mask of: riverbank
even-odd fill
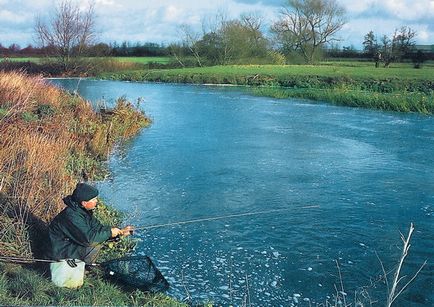
[[[105,160],[117,144],[137,134],[139,130],[151,123],[150,119],[124,99],[119,99],[112,109],[95,111],[89,102],[74,94],[69,93],[49,84],[40,77],[31,77],[19,72],[0,73],[0,157],[0,222],[3,226],[0,230],[0,256],[32,258],[43,258],[46,249],[47,225],[55,215],[63,209],[62,197],[71,193],[77,181],[103,179],[107,173]],[[7,263],[0,263],[0,305],[10,306],[15,305],[141,305],[180,305],[164,295],[152,296],[139,291],[130,292],[105,281],[97,274],[86,277],[84,286],[78,290],[58,289],[50,282],[46,267],[35,265],[15,265]],[[98,215],[105,224],[120,224],[121,214],[108,206],[101,206]],[[130,241],[121,241],[117,248],[106,248],[105,256],[122,255],[132,246]]]
[[[426,114],[434,114],[434,70],[431,66],[423,69],[415,69],[406,67],[384,68],[375,68],[371,66],[357,66],[339,65],[335,64],[316,66],[310,65],[243,65],[174,69],[144,70],[134,70],[112,73],[103,73],[96,76],[104,79],[130,81],[142,81],[205,84],[226,84],[244,86],[249,86],[253,94],[278,98],[296,97],[319,101],[326,101],[334,104],[401,112],[416,112]]]

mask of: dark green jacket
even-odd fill
[[[72,200],[71,196],[67,196],[63,200],[67,207],[55,217],[49,226],[49,235],[51,246],[50,258],[54,260],[67,259],[71,258],[84,260],[87,252],[86,248],[93,246],[106,240],[111,237],[111,227],[102,225],[93,215],[92,212],[85,209],[79,204]]]

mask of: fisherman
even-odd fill
[[[83,183],[78,183],[72,194],[64,198],[63,200],[67,207],[55,217],[49,226],[49,237],[51,245],[51,251],[50,258],[56,262],[51,264],[50,268],[53,281],[57,286],[75,288],[81,286],[83,280],[85,264],[90,265],[95,262],[98,253],[101,248],[101,243],[111,238],[130,235],[133,230],[133,226],[127,226],[122,229],[116,227],[104,226],[93,216],[93,211],[97,205],[98,190],[89,184]],[[76,279],[76,282],[71,282],[72,279]]]

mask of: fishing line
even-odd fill
[[[239,214],[225,215],[223,216],[211,217],[196,219],[184,221],[167,223],[163,224],[157,224],[153,225],[145,226],[134,227],[133,231],[140,230],[145,230],[158,228],[189,224],[194,223],[202,222],[219,220],[223,219],[239,217],[259,215],[260,214],[265,214],[293,210],[296,208],[284,208],[282,209],[276,209],[260,211],[243,213]],[[296,209],[302,209],[317,208],[321,207],[318,205],[299,207]]]
[[[275,209],[235,214],[213,217],[202,218],[198,219],[194,219],[185,221],[173,222],[169,223],[135,227],[133,231],[140,230],[145,230],[166,227],[196,223],[203,222],[219,220],[238,217],[250,216],[280,212],[288,211],[298,209],[302,209],[319,208],[319,205],[310,205],[312,206],[307,206],[295,208],[289,208]],[[0,256],[0,261],[5,261],[23,263],[43,262],[48,263],[54,263],[58,261],[45,259],[25,258],[4,256]],[[99,265],[97,262],[91,265]]]

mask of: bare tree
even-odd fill
[[[37,38],[42,47],[53,47],[56,51],[56,55],[66,71],[70,68],[71,58],[83,55],[84,49],[92,43],[94,36],[94,25],[95,21],[94,8],[94,4],[90,3],[88,7],[85,11],[80,10],[79,6],[70,0],[64,0],[57,6],[53,15],[49,17],[48,22],[44,22],[39,16],[35,23],[35,30]]]
[[[404,26],[399,30],[395,29],[392,39],[385,35],[381,39],[381,48],[382,58],[385,64],[383,65],[388,68],[392,62],[398,61],[402,61],[403,57],[410,54],[414,49],[415,43],[414,39],[417,34],[415,30],[414,30],[409,27]]]
[[[173,43],[168,46],[168,49],[170,53],[176,60],[181,66],[181,67],[185,67],[185,65],[183,61],[184,51],[185,48],[180,44],[178,43]]]
[[[191,53],[193,55],[197,62],[200,67],[202,66],[201,58],[199,53],[199,49],[197,48],[197,44],[200,39],[201,38],[199,33],[194,32],[188,25],[184,24],[180,28],[183,38],[183,45],[187,46]]]
[[[277,36],[277,40],[282,45],[283,49],[300,51],[307,63],[313,62],[315,53],[324,45],[330,42],[337,40],[334,36],[342,27],[345,23],[345,9],[338,4],[336,0],[288,0],[287,6],[283,8],[280,19],[275,22],[272,26],[272,31]]]
[[[401,61],[404,56],[412,51],[415,45],[414,39],[416,35],[416,31],[407,26],[403,26],[400,30],[396,29],[395,30],[392,41],[393,54],[398,61]]]

